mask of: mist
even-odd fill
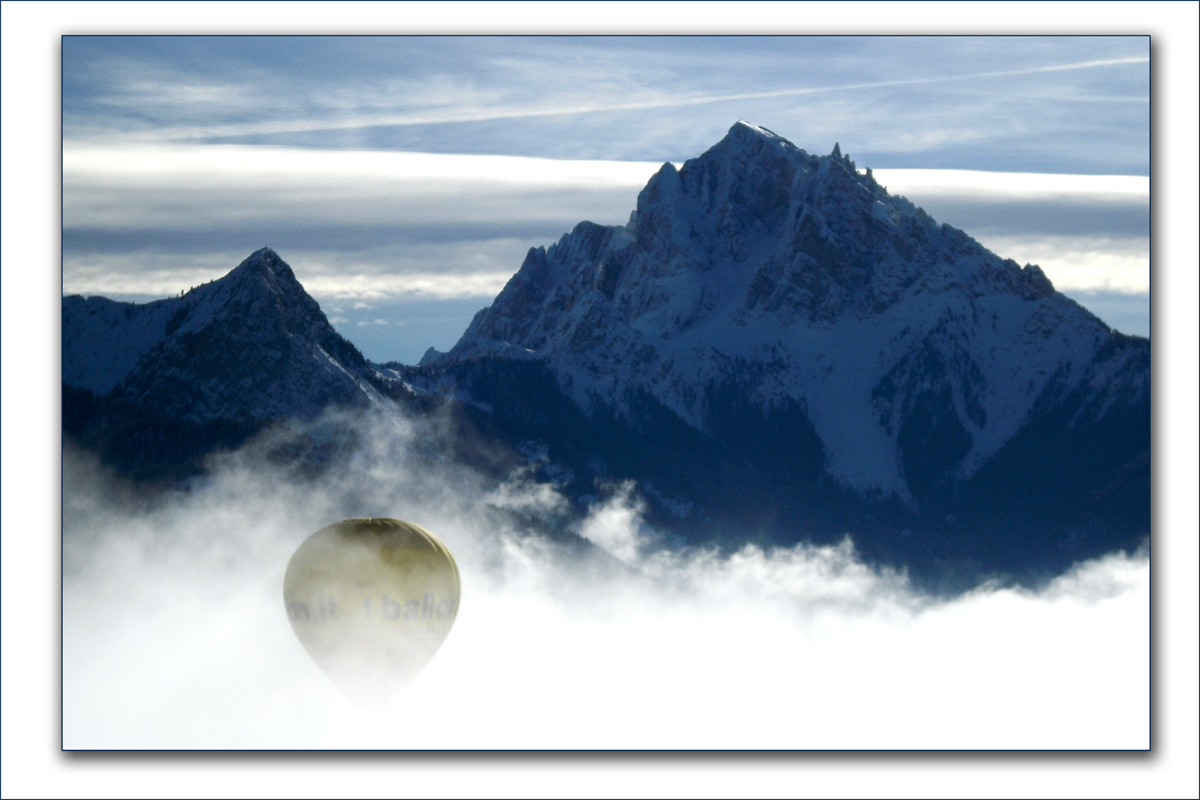
[[[519,469],[501,481],[446,459],[441,421],[334,413],[314,422],[271,429],[239,450],[212,456],[207,476],[153,493],[112,475],[94,456],[67,445],[64,455],[63,740],[65,748],[604,749],[1146,748],[1149,741],[1149,566],[1145,552],[1086,561],[1037,590],[989,584],[955,597],[930,596],[915,588],[901,571],[877,568],[857,558],[851,533],[837,546],[739,550],[675,549],[645,520],[635,484],[608,485],[588,511],[579,512],[554,488]],[[411,687],[366,709],[347,700],[310,659],[289,626],[282,597],[283,574],[292,553],[311,533],[342,518],[389,516],[420,524],[446,542],[462,574],[462,599],[456,624],[438,653]]]

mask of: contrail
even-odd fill
[[[298,120],[203,127],[181,127],[160,129],[148,135],[147,139],[190,140],[205,138],[357,129],[375,127],[393,127],[561,116],[614,111],[629,111],[684,107],[735,101],[953,82],[1146,63],[1150,57],[1136,56],[986,72],[799,88],[762,92],[665,98],[616,104],[534,108],[465,110],[457,112],[396,114],[329,120]],[[127,142],[130,134],[121,133]]]

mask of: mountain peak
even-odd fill
[[[531,248],[517,273],[448,354],[430,348],[417,368],[375,367],[338,334],[280,257],[268,246],[255,251],[227,276],[182,296],[142,305],[69,297],[63,300],[64,431],[141,475],[191,462],[218,446],[234,447],[275,420],[314,417],[330,405],[387,409],[416,392],[427,396],[413,408],[443,408],[473,428],[452,442],[457,453],[498,452],[478,443],[495,433],[515,453],[539,452],[537,470],[582,504],[594,500],[596,486],[636,479],[656,517],[692,543],[838,541],[851,530],[869,557],[956,571],[1048,566],[1141,541],[1149,522],[1149,342],[1116,335],[1077,304],[1058,294],[1038,268],[1007,261],[858,173],[838,144],[828,156],[808,153],[768,129],[739,120],[715,146],[676,169],[666,163],[639,194],[636,212],[625,227],[581,222],[552,246]]]
[[[278,254],[267,245],[253,252],[238,265],[240,266],[260,265],[263,266],[272,266],[280,263],[284,263]]]
[[[63,302],[63,379],[77,397],[81,391],[105,398],[103,405],[84,405],[73,429],[79,437],[129,450],[127,458],[116,450],[113,457],[127,469],[152,472],[177,457],[185,460],[215,445],[234,446],[276,419],[313,418],[329,405],[358,406],[386,404],[372,381],[377,380],[359,351],[335,331],[317,304],[296,279],[290,267],[271,248],[261,248],[225,276],[177,297],[146,304],[121,303],[99,298],[66,297]],[[156,449],[144,451],[124,431],[139,428]]]
[[[767,128],[749,123],[739,119],[729,130],[724,138],[697,159],[701,161],[706,160],[712,154],[744,154],[751,158],[763,152],[777,152],[802,153],[800,149],[790,141]]]
[[[270,247],[265,246],[251,253],[229,275],[252,274],[268,274],[272,276],[295,280],[294,274],[288,264]]]
[[[767,140],[771,140],[788,141],[767,128],[753,124],[744,120],[737,120],[728,132],[726,136],[752,136]]]
[[[625,414],[629,392],[644,392],[698,431],[710,431],[716,400],[704,396],[695,383],[747,387],[754,403],[802,402],[831,457],[829,472],[847,487],[908,499],[934,491],[934,484],[896,454],[909,445],[894,420],[925,402],[921,372],[927,364],[945,364],[945,417],[954,416],[955,451],[935,469],[939,476],[967,476],[1017,430],[1052,375],[1061,371],[1071,392],[1107,333],[1100,321],[1055,293],[1038,269],[1022,269],[986,250],[964,233],[937,223],[907,201],[889,196],[871,177],[858,174],[837,143],[827,157],[810,154],[767,129],[739,120],[721,141],[677,170],[665,165],[640,194],[632,228],[581,225],[549,249],[532,253],[491,307],[479,314],[450,354],[453,361],[491,354],[548,360],[581,409],[603,402]],[[1038,332],[1054,330],[1063,344],[1058,350],[1041,346]],[[740,373],[737,364],[761,365],[763,372]],[[1001,386],[992,396],[980,387]]]

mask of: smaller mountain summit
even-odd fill
[[[229,274],[177,297],[144,304],[122,303],[99,297],[68,296],[63,298],[63,347],[64,423],[69,432],[86,439],[99,437],[115,462],[137,472],[172,466],[185,454],[201,454],[216,444],[232,447],[272,422],[287,419],[310,419],[330,405],[359,407],[387,402],[372,381],[379,381],[359,351],[334,330],[319,307],[298,282],[291,268],[270,248],[255,251]]]
[[[334,330],[316,302],[305,291],[288,265],[272,250],[264,248],[252,254],[225,277],[183,295],[164,327],[163,338],[141,357],[133,370],[114,389],[114,396],[175,418],[201,424],[215,419],[268,420],[290,417],[311,418],[329,404],[363,405],[378,394],[366,379],[371,373],[361,353]]]

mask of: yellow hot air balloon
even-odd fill
[[[460,600],[460,583],[457,567],[448,549],[437,537],[416,525],[392,519],[351,519],[322,528],[303,542],[291,558],[284,577],[284,596],[288,618],[296,635],[315,662],[349,697],[366,702],[379,702],[411,683],[439,649],[455,620]]]

